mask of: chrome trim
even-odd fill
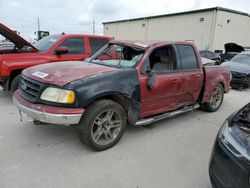
[[[13,102],[18,109],[34,120],[36,120],[45,123],[52,124],[63,125],[67,126],[75,124],[79,124],[82,114],[56,114],[48,113],[40,111],[34,110],[23,105],[17,102],[15,98],[13,98]]]
[[[190,106],[186,106],[178,110],[173,111],[158,115],[153,117],[147,118],[142,119],[136,122],[134,125],[138,126],[147,125],[152,123],[163,119],[168,118],[184,113],[188,112],[200,107],[200,105],[198,104],[197,104]]]

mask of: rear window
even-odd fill
[[[195,52],[192,46],[190,45],[176,45],[177,48],[180,55],[182,66],[182,70],[188,70],[197,69],[199,68],[198,63]]]
[[[108,39],[100,38],[89,38],[91,51],[92,54],[99,50],[101,48],[110,41]]]

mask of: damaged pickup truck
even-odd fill
[[[95,150],[104,150],[109,148],[116,144],[122,136],[127,123],[138,126],[150,124],[156,121],[182,113],[187,112],[200,107],[207,111],[213,112],[219,109],[222,103],[224,94],[229,92],[231,76],[229,68],[225,67],[211,66],[203,67],[199,53],[194,44],[185,42],[143,41],[111,41],[105,46],[84,62],[63,62],[55,64],[40,65],[26,69],[22,72],[22,76],[19,88],[13,96],[13,100],[18,109],[23,112],[36,121],[50,124],[67,125],[77,125],[78,132],[82,141]]]

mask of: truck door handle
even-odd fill
[[[170,81],[173,83],[176,84],[178,81],[178,79],[174,79]]]
[[[200,79],[202,77],[200,75],[196,75],[195,77],[196,79]]]

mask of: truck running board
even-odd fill
[[[145,118],[142,119],[136,122],[134,125],[138,126],[147,125],[160,120],[167,118],[173,117],[180,114],[192,111],[193,110],[200,107],[200,105],[198,104],[197,104],[190,106],[186,106],[180,109],[173,111],[158,115],[153,117]]]

